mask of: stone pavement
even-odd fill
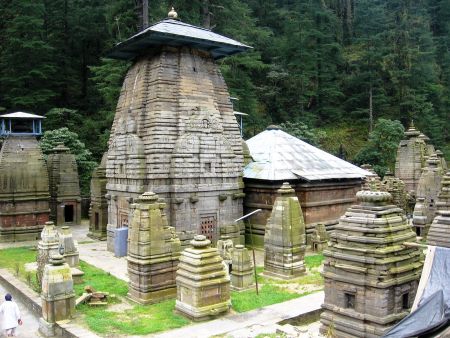
[[[320,309],[324,296],[324,292],[318,292],[310,295],[247,312],[239,314],[228,315],[218,319],[207,322],[196,324],[158,334],[150,335],[146,337],[169,338],[181,337],[186,338],[211,337],[210,336],[227,334],[233,337],[252,337],[259,333],[252,334],[250,329],[245,329],[259,324],[268,327],[277,323],[283,320],[288,319]],[[263,332],[260,327],[258,331]]]

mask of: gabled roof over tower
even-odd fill
[[[342,179],[363,178],[371,173],[315,147],[281,130],[275,126],[270,126],[264,131],[246,141],[254,161],[248,164],[244,170],[244,177],[250,179],[273,180],[273,181],[284,180],[303,179],[309,181],[336,179]]]
[[[140,55],[148,49],[154,47],[165,45],[172,46],[189,46],[193,48],[210,52],[213,58],[216,59],[242,52],[253,47],[251,47],[232,39],[216,33],[204,28],[191,25],[177,20],[172,8],[172,10],[169,14],[170,17],[155,24],[136,34],[127,40],[118,44],[108,53],[107,57],[115,59],[127,60],[131,60]]]

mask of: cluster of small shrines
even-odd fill
[[[227,37],[179,21],[172,10],[168,18],[150,27],[115,47],[108,57],[133,61],[124,81],[106,154],[92,176],[89,236],[97,240],[106,240],[109,251],[126,253],[128,265],[130,299],[143,305],[176,297],[175,311],[193,320],[206,320],[225,313],[230,309],[230,289],[245,290],[252,287],[254,279],[253,263],[245,246],[264,247],[264,274],[274,278],[291,279],[306,273],[304,258],[307,246],[324,253],[325,300],[321,317],[322,332],[332,331],[339,337],[380,337],[384,331],[407,315],[415,296],[423,264],[421,249],[403,243],[416,241],[417,235],[427,238],[430,244],[450,247],[450,175],[443,157],[412,124],[399,145],[394,175],[387,173],[383,180],[367,165],[361,169],[316,148],[272,126],[246,142],[242,140],[227,88],[215,60],[251,48]],[[5,138],[0,155],[0,241],[14,241],[35,238],[42,232],[39,244],[38,270],[42,285],[43,315],[41,331],[50,335],[56,321],[72,317],[74,311],[73,282],[80,278],[76,246],[67,227],[58,235],[50,218],[57,224],[79,223],[79,192],[75,160],[64,145],[57,146],[45,163],[35,137],[41,133],[41,116],[17,113],[1,116],[0,132]],[[241,219],[250,212],[244,223]]]

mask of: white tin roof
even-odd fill
[[[254,161],[248,164],[244,169],[244,177],[246,178],[277,181],[282,180],[303,179],[309,181],[335,179],[340,179],[363,178],[371,173],[315,147],[279,129],[266,130],[246,141]]]
[[[13,113],[6,114],[4,115],[0,115],[0,118],[15,118],[32,119],[44,119],[45,117],[38,115],[22,112],[15,112]]]

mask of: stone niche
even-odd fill
[[[264,274],[267,275],[285,279],[295,278],[303,274],[306,270],[304,264],[304,257],[306,246],[305,224],[303,218],[302,209],[293,189],[288,183],[283,183],[282,187],[278,190],[278,196],[275,201],[271,216],[268,221],[266,228],[264,240]]]
[[[94,239],[102,240],[106,240],[107,236],[108,208],[108,202],[106,198],[107,191],[106,188],[107,181],[106,174],[106,164],[107,156],[105,152],[102,158],[100,165],[93,172],[90,186],[91,190],[91,201],[89,211],[89,231],[88,236]]]
[[[77,166],[74,155],[70,153],[70,149],[60,144],[52,149],[47,161],[50,192],[50,204],[51,212],[50,216],[56,225],[75,224],[80,224],[81,220],[81,199]]]
[[[45,223],[49,220],[49,184],[46,164],[41,150],[35,136],[9,135],[4,142],[0,154],[0,242],[9,242],[31,240],[38,240]]]
[[[418,201],[414,210],[414,213],[423,216],[418,219],[413,217],[413,225],[416,230],[416,232],[419,236],[426,237],[430,226],[436,214],[436,204],[441,188],[441,183],[443,174],[441,169],[439,168],[440,162],[437,156],[433,153],[426,161],[427,164],[422,173],[418,183],[416,195]],[[419,199],[424,199],[420,201]]]
[[[436,216],[431,224],[427,239],[429,244],[439,246],[446,247],[450,248],[450,170],[445,175],[442,180],[442,185],[440,193],[439,193],[436,205],[437,209]]]
[[[423,256],[421,248],[404,246],[403,242],[416,242],[416,236],[407,223],[403,210],[392,204],[392,196],[386,192],[361,191],[357,193],[358,204],[349,208],[331,234],[330,247],[324,251],[325,260],[323,273],[325,284],[325,297],[321,319],[322,324],[321,333],[325,334],[331,329],[337,337],[360,337],[373,338],[382,336],[385,331],[408,314],[413,303],[421,274]]]
[[[230,295],[230,277],[227,268],[219,254],[217,248],[211,247],[211,242],[203,235],[196,235],[191,243],[192,247],[184,250],[181,254],[176,278],[177,290],[177,297],[175,309],[178,312],[192,320],[199,321],[210,319],[227,312],[231,306]]]
[[[415,197],[415,194],[422,170],[426,163],[426,159],[429,154],[427,146],[423,138],[419,137],[420,131],[416,130],[412,122],[410,127],[404,134],[403,140],[401,140],[398,147],[395,168],[395,176],[404,182],[408,193]]]
[[[134,211],[131,224],[129,228],[128,249],[128,260],[129,290],[128,297],[137,302],[143,304],[155,303],[165,299],[176,297],[176,283],[175,281],[180,252],[180,241],[174,231],[174,228],[168,226],[166,217],[164,213],[165,204],[160,200],[156,194],[149,192],[145,192],[132,207]]]
[[[242,216],[243,185],[242,181],[243,151],[239,128],[234,115],[229,92],[212,53],[219,39],[225,38],[210,31],[206,38],[204,29],[175,20],[167,19],[148,28],[145,33],[133,37],[129,41],[144,40],[153,48],[142,50],[133,50],[133,62],[125,78],[118,103],[109,141],[106,172],[108,193],[111,197],[108,201],[108,234],[128,223],[130,211],[129,199],[136,199],[145,191],[153,191],[166,201],[167,222],[178,231],[193,231],[204,235],[214,243],[224,234],[236,243],[241,242],[240,227],[232,221]],[[164,24],[167,30],[180,37],[180,46],[170,46],[173,42],[173,36],[158,35],[158,41],[153,41],[152,29],[159,24]],[[225,44],[233,44],[229,49],[223,48],[224,53],[236,53],[250,48],[227,38]],[[119,44],[111,54],[115,58],[127,58],[127,44]],[[184,37],[185,26],[189,28],[194,36]]]

